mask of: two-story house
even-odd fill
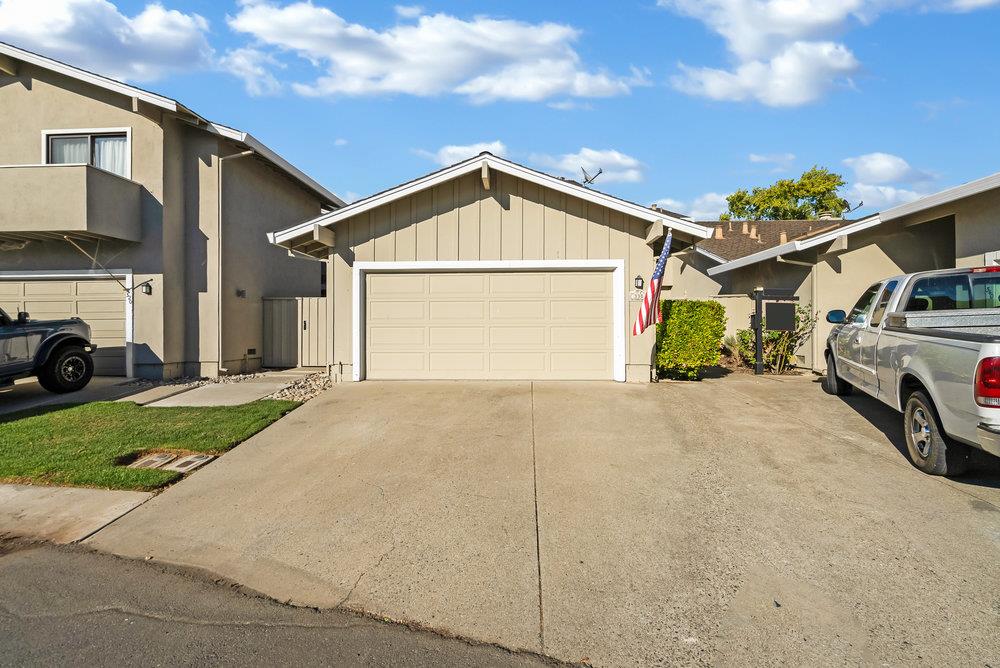
[[[98,352],[97,373],[159,378],[253,371],[261,366],[263,342],[262,298],[273,296],[319,296],[322,289],[320,267],[269,244],[265,233],[343,206],[343,201],[247,133],[208,121],[176,101],[0,42],[0,257],[0,305],[10,312],[25,311],[38,318],[80,316],[92,326]]]

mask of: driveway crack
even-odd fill
[[[536,553],[539,623],[539,643],[541,652],[545,653],[544,630],[544,617],[542,593],[542,570],[540,554],[540,535],[538,501],[538,484],[535,427],[534,385],[532,381],[530,385],[531,407],[531,427],[534,503],[535,536],[536,540]]]
[[[389,549],[381,554],[374,565],[370,568],[360,573],[355,582],[345,596],[334,607],[337,609],[341,608],[351,597],[363,578],[370,572],[377,570],[385,559],[398,547],[394,539],[392,545]]]

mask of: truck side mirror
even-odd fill
[[[836,310],[832,310],[828,312],[826,318],[827,322],[834,324],[840,324],[846,321],[846,311],[838,309]]]
[[[17,316],[17,320],[18,324],[26,324],[29,320],[29,313],[23,311],[19,311]]]

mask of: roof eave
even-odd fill
[[[682,231],[696,237],[709,238],[713,230],[686,220],[642,207],[524,167],[490,154],[481,154],[418,179],[358,201],[340,209],[273,233],[274,243],[279,243],[296,237],[312,229],[315,224],[330,226],[364,212],[432,187],[436,185],[481,169],[484,163],[489,167],[539,184],[622,212],[650,222],[660,222],[666,227]]]
[[[883,221],[888,221],[897,219],[988,191],[993,189],[1000,188],[1000,172],[948,189],[932,194],[909,203],[899,205],[883,211],[880,215]]]

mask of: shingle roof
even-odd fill
[[[723,239],[714,238],[698,241],[697,246],[701,249],[729,261],[750,255],[782,244],[781,233],[786,232],[785,242],[809,237],[828,231],[855,221],[840,219],[810,220],[714,221],[695,221],[701,225],[714,228],[722,227]],[[756,238],[752,238],[750,234],[756,226]],[[747,233],[742,232],[745,226]]]

